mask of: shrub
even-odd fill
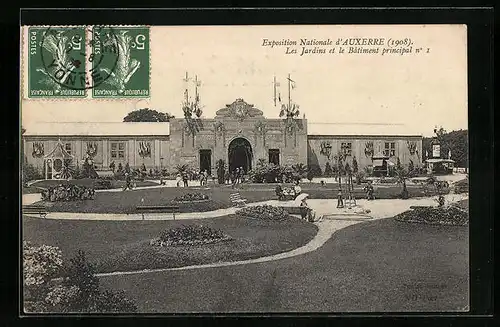
[[[95,273],[94,266],[87,262],[84,252],[80,251],[67,265],[63,264],[61,251],[55,247],[44,245],[36,247],[25,241],[23,245],[23,264],[25,296],[24,309],[29,312],[71,312],[75,313],[82,312],[136,312],[137,308],[134,302],[126,297],[123,292],[114,292],[107,290],[101,290],[99,286],[99,280]],[[51,279],[58,276],[62,276],[62,281],[55,281]]]
[[[292,164],[289,179],[293,180],[294,181],[299,181],[306,177],[308,172],[308,167],[301,163],[298,163],[293,165]]]
[[[62,285],[68,290],[77,293],[65,299],[63,311],[66,312],[136,312],[137,308],[133,301],[127,298],[123,292],[114,292],[107,290],[100,290],[99,279],[95,274],[95,267],[87,261],[84,251],[79,251],[77,255],[70,260],[70,264],[65,269]]]
[[[110,189],[113,187],[112,184],[111,180],[110,180],[106,178],[100,178],[100,179],[96,181],[95,185],[95,189]]]
[[[454,186],[454,193],[458,194],[467,193],[469,192],[469,188],[468,177],[467,179],[461,180],[455,183]]]
[[[332,168],[329,162],[326,162],[325,166],[324,175],[325,177],[329,177],[333,176],[334,173]]]
[[[311,183],[314,177],[314,175],[312,171],[310,170],[308,170],[307,175],[306,177]]]
[[[43,296],[43,291],[47,288],[47,283],[59,273],[62,267],[62,254],[59,248],[47,245],[37,246],[33,246],[29,241],[23,241],[23,269],[25,293],[26,297],[31,300],[40,301]]]
[[[283,172],[280,166],[270,163],[266,163],[260,160],[253,169],[249,171],[248,175],[250,180],[255,183],[261,183],[265,182],[269,183],[273,183],[277,181],[281,178],[282,172]]]
[[[183,226],[166,230],[162,232],[159,238],[151,240],[151,245],[158,246],[166,246],[189,245],[207,244],[231,240],[231,237],[224,233],[223,231],[200,225],[183,225]]]
[[[24,163],[22,167],[22,179],[23,185],[25,185],[26,187],[28,181],[43,179],[43,177],[39,171],[34,165],[26,163]]]
[[[198,201],[207,200],[209,199],[208,195],[201,193],[197,192],[199,193],[187,193],[180,196],[175,197],[174,200],[176,202],[185,202]]]
[[[324,174],[323,173],[321,169],[320,165],[316,164],[312,164],[314,165],[309,165],[309,172],[311,172],[313,177],[320,177]]]
[[[50,187],[46,190],[42,191],[42,200],[45,201],[55,202],[60,201],[67,201],[84,200],[93,199],[95,195],[95,190],[92,188],[84,187],[86,186],[68,184],[66,185],[59,184],[59,185]]]
[[[98,178],[98,175],[93,165],[90,160],[89,158],[85,159],[82,165],[82,167],[79,175],[78,178]]]
[[[267,205],[262,205],[258,206],[249,206],[239,210],[235,213],[244,217],[257,219],[268,220],[275,220],[279,221],[284,220],[288,217],[288,213],[283,207],[279,207]]]

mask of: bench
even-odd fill
[[[47,210],[46,210],[45,206],[41,205],[23,205],[22,208],[22,213],[25,214],[38,214],[42,217],[45,218],[47,214]]]
[[[247,200],[242,198],[239,192],[235,193],[230,194],[230,200],[232,204],[236,204],[238,206],[245,206]]]
[[[136,209],[142,216],[142,220],[144,220],[144,214],[146,213],[159,212],[164,212],[171,213],[173,214],[173,218],[175,221],[175,212],[179,213],[179,206],[171,205],[165,205],[161,206],[137,206]]]

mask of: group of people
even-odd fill
[[[299,184],[299,183],[298,179],[294,184],[293,189],[283,189],[282,185],[277,185],[275,189],[275,192],[278,197],[279,200],[283,200],[285,199],[287,195],[292,195],[294,198],[302,192],[302,190]]]
[[[184,171],[181,173],[177,174],[176,179],[176,186],[179,187],[180,187],[182,181],[184,187],[188,187],[189,185],[188,186],[189,177],[188,172]]]
[[[226,170],[225,179],[226,184],[231,184],[233,188],[237,185],[243,183],[245,180],[245,170],[242,168],[244,167],[240,167],[235,169],[231,172],[227,171]]]

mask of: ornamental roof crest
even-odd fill
[[[263,116],[263,112],[256,108],[255,109],[253,104],[249,104],[240,98],[231,103],[226,105],[226,108],[219,109],[216,113],[217,118],[221,117],[237,119],[241,121],[247,118]]]

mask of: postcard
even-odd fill
[[[45,26],[21,26],[21,138],[23,277],[22,293],[25,313],[240,313],[467,312],[469,308],[469,237],[467,77],[467,27],[463,25],[281,25],[265,26],[49,25]]]

